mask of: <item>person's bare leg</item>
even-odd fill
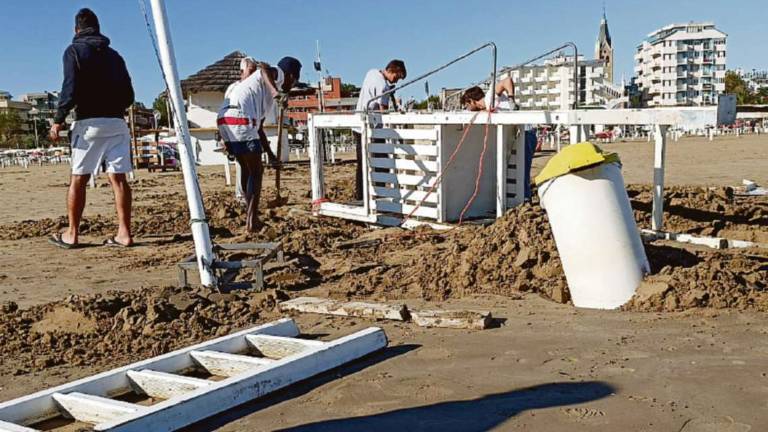
[[[86,191],[90,175],[76,175],[72,174],[67,197],[67,205],[69,226],[65,231],[61,233],[61,238],[64,243],[71,244],[78,244],[79,238],[79,228],[86,201]]]
[[[118,220],[118,231],[115,237],[115,241],[123,245],[131,245],[133,242],[131,231],[131,222],[132,192],[125,174],[121,174],[109,173],[108,175],[113,191],[115,199],[115,204]]]
[[[247,186],[249,198],[247,202],[247,214],[246,227],[249,232],[257,232],[261,225],[259,218],[259,206],[263,174],[263,168],[260,153],[250,153],[242,157],[247,165],[249,174]]]

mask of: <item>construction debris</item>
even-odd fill
[[[286,312],[293,311],[305,313],[312,313],[365,318],[374,319],[387,319],[391,320],[404,321],[409,319],[409,312],[407,306],[403,304],[390,305],[386,304],[354,301],[355,302],[341,302],[329,299],[325,299],[312,297],[300,297],[295,299],[280,303],[278,306],[281,312]]]
[[[493,321],[491,313],[487,311],[483,312],[477,311],[451,310],[421,310],[417,311],[411,311],[411,318],[413,322],[422,327],[436,327],[443,328],[464,329],[481,330],[489,328]]]

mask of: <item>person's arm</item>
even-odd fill
[[[57,142],[59,138],[59,133],[63,127],[67,116],[71,110],[75,107],[75,100],[74,100],[76,81],[77,61],[74,47],[70,46],[65,52],[63,58],[63,71],[64,77],[62,85],[62,89],[59,96],[59,102],[52,126],[49,133],[49,137],[52,141]]]
[[[276,84],[272,76],[272,70],[271,66],[267,63],[263,62],[259,62],[258,66],[265,83],[273,98],[277,96],[279,92]]]
[[[257,132],[258,134],[262,149],[266,152],[268,157],[272,163],[277,163],[277,158],[272,150],[270,146],[269,141],[263,129],[265,118],[260,121],[259,127]]]
[[[135,95],[130,76],[128,72],[127,67],[122,57],[118,55],[121,70],[123,85],[123,104],[125,108],[129,107],[134,103],[135,99]]]
[[[508,77],[502,80],[497,83],[495,89],[496,95],[501,95],[506,93],[509,97],[514,99],[515,95],[515,91],[514,84],[511,78]]]

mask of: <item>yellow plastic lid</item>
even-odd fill
[[[560,152],[551,158],[546,165],[535,179],[536,185],[539,185],[551,179],[565,175],[569,173],[588,168],[605,163],[621,163],[618,154],[614,153],[605,153],[597,146],[589,142],[584,142],[567,146]]]

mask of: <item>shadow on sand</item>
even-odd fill
[[[316,422],[281,430],[290,432],[343,431],[392,431],[401,430],[416,431],[465,432],[486,431],[498,426],[513,417],[525,411],[530,410],[577,404],[601,399],[614,393],[614,388],[607,383],[596,381],[568,382],[544,384],[506,392],[487,395],[477,399],[443,402],[430,405],[401,409],[373,415]]]
[[[388,347],[364,357],[352,363],[347,364],[272,393],[266,396],[244,404],[179,430],[184,432],[213,431],[229,423],[258,411],[308,393],[316,388],[333,381],[358,372],[371,366],[402,355],[422,347],[416,344],[406,344]]]

